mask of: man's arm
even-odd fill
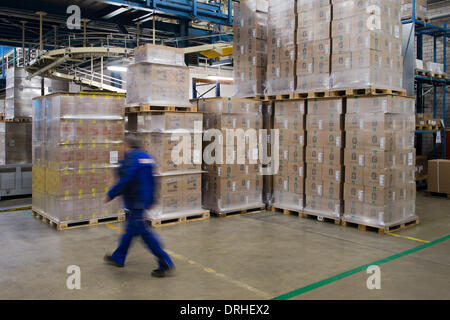
[[[108,199],[111,200],[120,195],[121,195],[129,184],[131,182],[137,177],[139,166],[137,159],[131,159],[130,164],[125,171],[124,174],[116,184],[108,191],[107,196]]]

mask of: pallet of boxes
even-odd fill
[[[147,211],[147,218],[155,227],[209,219],[209,211],[202,208],[202,167],[202,138],[203,114],[197,111],[197,107],[190,104],[189,99],[189,69],[185,66],[183,50],[164,46],[147,44],[136,49],[135,54],[135,64],[129,66],[127,77],[127,96],[126,100],[127,134],[135,135],[141,142],[145,151],[152,155],[156,161],[157,193],[155,197],[156,203]]]
[[[344,193],[345,209],[343,217],[344,224],[356,224],[360,230],[369,227],[377,228],[380,232],[386,232],[409,225],[417,224],[419,220],[415,212],[416,189],[415,176],[416,152],[414,148],[415,112],[415,100],[411,98],[390,95],[375,97],[355,97],[347,99],[347,111],[345,123],[346,135],[345,162],[345,180]]]
[[[33,158],[33,190],[32,207],[34,216],[60,230],[121,221],[125,219],[120,198],[106,204],[102,202],[106,192],[119,179],[116,172],[123,155],[124,119],[124,95],[108,94],[80,94],[56,93],[33,99],[33,132],[32,136]]]
[[[203,176],[203,202],[204,206],[220,217],[260,212],[265,206],[262,200],[263,179],[259,153],[259,145],[258,141],[262,124],[262,102],[258,100],[234,98],[212,98],[208,99],[199,99],[198,104],[199,108],[204,114],[204,168],[206,172]]]
[[[243,98],[263,97],[266,79],[267,57],[267,34],[268,10],[269,0],[244,0],[239,3],[233,2],[233,27],[234,37],[233,44],[234,76],[233,96]]]

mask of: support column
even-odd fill
[[[22,25],[22,54],[23,66],[25,66],[26,62],[25,45],[25,27],[26,21],[21,21]]]
[[[42,53],[43,49],[43,16],[44,16],[48,13],[41,11],[36,12],[36,14],[40,16],[40,50]]]
[[[86,27],[87,23],[91,20],[90,19],[84,18],[80,20],[83,22],[83,47],[86,47],[87,45],[87,41],[86,36],[87,38]]]

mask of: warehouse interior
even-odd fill
[[[450,34],[450,0],[442,0],[340,0],[103,0],[43,0],[0,3],[0,244],[0,300],[366,300],[449,300],[450,294],[450,114],[448,38]],[[145,223],[160,239],[176,267],[175,275],[159,279],[150,276],[158,264],[141,240],[135,239],[123,269],[105,264],[104,255],[113,253],[130,220],[120,197],[104,203],[105,195],[118,180],[117,171],[125,156],[124,141],[129,135],[139,140],[142,149],[157,160],[153,170],[158,185],[153,205],[145,211]],[[78,270],[81,278],[71,282]]]

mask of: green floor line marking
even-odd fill
[[[380,265],[416,252],[445,241],[450,239],[450,235],[448,235],[443,237],[416,247],[393,255],[359,267],[350,270],[306,286],[292,291],[279,296],[272,299],[273,300],[286,300],[313,290],[347,277],[365,270],[372,265]]]

